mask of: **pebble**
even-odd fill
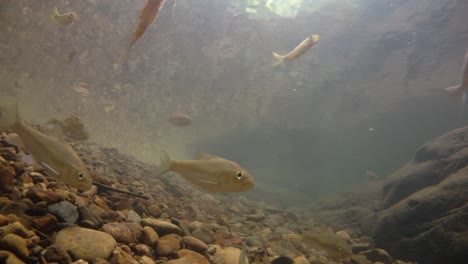
[[[370,244],[368,243],[354,243],[352,244],[351,245],[353,254],[358,254],[360,252],[368,250],[370,248]]]
[[[182,236],[182,241],[188,249],[195,251],[199,253],[205,253],[208,248],[208,245],[202,241],[194,237],[190,236],[184,236],[183,238]]]
[[[189,227],[190,232],[194,232],[194,231],[202,228],[204,224],[202,222],[198,221],[194,221],[190,223],[188,227]]]
[[[272,228],[277,227],[284,224],[285,222],[284,218],[278,215],[272,214],[273,215],[269,215],[264,219],[263,224],[268,227]]]
[[[8,217],[2,214],[0,214],[0,227],[4,226],[8,224],[9,224],[10,221]]]
[[[352,255],[351,258],[351,264],[372,264],[372,262],[368,260],[366,256],[362,255]]]
[[[294,264],[309,264],[309,261],[303,256],[299,256],[295,258],[294,259]]]
[[[132,222],[130,223],[111,223],[105,224],[102,226],[102,230],[107,233],[114,237],[117,242],[120,243],[128,244],[133,243],[137,241],[137,238],[139,238],[142,232],[141,227],[139,224]]]
[[[207,244],[211,244],[215,242],[215,239],[213,235],[207,229],[203,228],[193,231],[191,235],[196,238],[202,241]]]
[[[161,208],[157,205],[153,204],[148,207],[147,206],[148,212],[152,217],[156,217],[157,218],[161,216],[162,212]]]
[[[393,259],[392,258],[385,250],[381,249],[371,249],[373,250],[364,251],[359,253],[359,254],[364,255],[370,260],[374,262],[378,262],[379,261],[384,263],[385,264],[391,264],[393,263]]]
[[[342,230],[337,232],[336,231],[336,235],[340,237],[347,242],[350,243],[351,239],[351,237],[346,231]]]
[[[217,247],[216,251],[214,255],[216,257],[224,261],[224,263],[238,263],[239,257],[240,259],[241,250],[237,248],[231,247],[227,247],[223,248]]]
[[[168,234],[176,234],[180,235],[181,233],[181,229],[177,226],[173,224],[172,223],[157,219],[147,218],[145,218],[141,220],[141,225],[144,226],[149,226],[153,228],[158,234],[162,236]]]
[[[59,263],[60,264],[66,264],[71,263],[71,258],[67,252],[61,247],[58,245],[52,245],[47,248],[44,252],[44,257],[48,263],[53,262]]]
[[[30,231],[27,230],[21,222],[17,221],[15,221],[4,229],[2,234],[3,236],[7,234],[15,234],[20,236],[24,238],[28,238],[33,236],[35,235],[34,232]]]
[[[138,263],[141,264],[155,264],[155,263],[150,257],[146,256],[140,256],[142,257],[137,257]]]
[[[113,264],[139,264],[139,262],[133,258],[130,254],[121,249],[122,248],[117,247],[112,253],[110,260],[110,263]]]
[[[79,224],[81,226],[96,229],[103,225],[104,221],[99,217],[88,209],[87,207],[78,205],[80,206],[78,206],[79,215],[81,216]]]
[[[24,262],[17,257],[17,256],[12,253],[8,251],[2,250],[0,250],[0,259],[2,262],[0,263],[7,264],[25,264],[25,262]]]
[[[151,248],[144,244],[137,244],[134,248],[134,250],[136,254],[142,256],[140,255],[152,256],[152,252]]]
[[[47,214],[44,216],[33,220],[33,226],[38,230],[44,233],[49,233],[56,230],[58,227],[58,221],[56,217],[52,214]]]
[[[167,264],[192,264],[192,261],[188,259],[184,258],[180,258],[178,259],[170,260],[165,263]]]
[[[142,233],[140,239],[140,241],[146,245],[151,247],[154,248],[156,247],[158,243],[160,238],[159,237],[155,230],[149,226],[145,226],[144,228],[143,226]]]
[[[127,214],[127,220],[131,222],[140,223],[142,219],[139,214],[132,210],[129,210]]]
[[[27,192],[26,193],[26,197],[28,197],[32,202],[37,203],[43,201],[44,201],[48,204],[58,203],[59,202],[63,200],[63,199],[60,195],[56,194],[53,192],[36,188],[29,188]]]
[[[14,186],[15,178],[15,171],[12,167],[8,166],[5,166],[0,160],[0,191],[8,192],[12,190]]]
[[[63,247],[66,251],[70,250],[78,259],[91,260],[98,258],[108,259],[115,248],[117,243],[113,237],[107,233],[86,228],[76,227],[71,227],[60,230],[56,237],[55,244]]]
[[[192,263],[203,264],[210,264],[210,262],[202,255],[194,251],[193,251],[186,249],[182,249],[177,252],[179,256],[179,257],[184,258],[191,260]],[[226,262],[229,263],[231,262]],[[237,263],[236,261],[235,263]]]
[[[76,223],[79,217],[79,214],[76,206],[75,206],[71,203],[67,201],[63,201],[61,202],[52,204],[47,207],[48,211],[53,214],[57,216],[60,220],[66,223],[70,223],[71,224]]]
[[[27,241],[23,238],[15,234],[9,234],[3,236],[0,240],[0,248],[7,250],[13,253],[23,259],[29,256],[29,251],[27,245]]]
[[[180,248],[180,236],[175,234],[167,234],[169,235],[162,236],[159,240],[156,251],[158,255],[162,256],[166,256],[172,253],[177,252]]]

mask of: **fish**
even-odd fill
[[[248,261],[247,253],[248,249],[247,248],[246,241],[244,240],[242,241],[242,245],[241,254],[239,256],[238,264],[249,264],[249,259]]]
[[[161,159],[158,176],[170,171],[176,172],[184,178],[184,179],[201,188],[211,192],[223,193],[230,192],[242,192],[252,189],[255,185],[255,181],[249,172],[248,172],[238,164],[232,161],[205,153],[200,153],[198,160],[173,160],[166,151],[161,151]]]
[[[58,11],[57,7],[54,7],[51,12],[50,11],[49,17],[57,23],[57,24],[62,25],[69,25],[73,23],[78,20],[79,20],[79,15],[74,12],[68,12],[61,14]]]
[[[143,35],[151,23],[153,23],[155,20],[165,1],[166,0],[147,0],[146,4],[141,12],[138,25],[134,32],[131,42],[127,50],[121,60],[121,64],[126,60],[128,56],[130,51],[135,44],[138,39]]]
[[[328,258],[338,261],[344,258],[350,257],[352,254],[352,250],[350,245],[344,240],[329,229],[323,228],[318,228],[320,229],[305,231],[302,235],[302,242],[306,245],[319,251],[324,253]]]
[[[468,90],[468,49],[465,54],[463,64],[461,70],[461,83],[457,85],[450,87],[445,88],[446,91],[451,94],[455,95],[458,99],[459,103],[463,106],[465,105],[466,99],[466,93]]]
[[[174,113],[167,119],[171,124],[177,127],[184,127],[192,124],[192,118],[185,114],[179,113]]]
[[[86,140],[89,139],[89,133],[85,126],[83,121],[81,117],[77,116],[72,116],[63,120],[59,120],[54,118],[51,119],[44,124],[48,125],[52,125],[60,128],[61,132],[65,135],[67,139],[78,141]]]
[[[67,143],[44,134],[23,122],[19,117],[17,104],[16,100],[5,96],[0,96],[0,107],[5,110],[5,115],[0,118],[0,129],[10,129],[20,136],[25,148],[34,158],[37,163],[46,171],[48,175],[76,188],[81,191],[85,191],[91,189],[92,185],[92,179],[90,174],[83,162],[72,148]]]
[[[277,66],[285,62],[293,60],[301,56],[318,43],[319,39],[319,35],[312,35],[303,40],[302,42],[286,55],[280,55],[274,52],[273,51],[273,55],[276,60],[276,61],[273,65],[273,66]]]

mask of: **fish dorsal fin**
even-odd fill
[[[40,162],[40,165],[44,167],[45,170],[52,173],[56,176],[58,176],[61,174],[53,168],[51,166],[44,162]]]
[[[200,152],[198,155],[198,159],[201,160],[206,160],[220,158],[218,157],[204,152]]]

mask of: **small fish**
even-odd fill
[[[5,110],[5,116],[0,118],[0,128],[8,128],[19,135],[25,147],[39,164],[47,172],[49,176],[53,177],[61,181],[82,191],[89,190],[92,186],[92,179],[85,165],[79,157],[67,143],[46,135],[29,126],[19,119],[17,105],[15,100],[4,96],[0,96],[0,104]]]
[[[50,11],[49,17],[57,23],[57,24],[62,25],[67,25],[71,24],[79,19],[79,15],[74,12],[68,12],[61,14],[58,13],[58,11],[57,7],[54,7],[51,12]]]
[[[47,124],[46,125],[50,124],[59,127],[61,131],[66,137],[68,139],[79,141],[89,139],[89,133],[84,125],[84,123],[82,119],[78,116],[72,116],[63,120],[59,120],[54,118],[45,123]]]
[[[286,55],[280,55],[274,52],[273,51],[273,55],[276,60],[276,62],[272,66],[276,66],[288,61],[293,60],[299,57],[305,53],[316,44],[318,43],[319,39],[319,35],[312,35],[308,37],[290,52]]]
[[[243,168],[237,163],[215,156],[210,155],[205,153],[201,153],[198,160],[186,160],[182,161],[172,160],[170,156],[163,150],[161,153],[160,175],[170,171],[178,173],[185,179],[195,185],[212,192],[240,192],[249,190],[253,188],[255,184],[253,177]]]
[[[468,90],[468,50],[465,54],[461,72],[461,83],[455,86],[445,88],[449,93],[455,95],[458,99],[461,105],[463,106],[465,105],[466,97],[466,93]]]
[[[149,26],[156,18],[165,1],[166,0],[147,0],[147,1],[140,15],[139,19],[139,23],[133,35],[132,40],[127,50],[121,60],[122,64],[127,58],[131,49],[135,44],[138,39],[143,35]]]
[[[247,250],[248,252],[247,246],[245,240],[243,240],[242,243],[242,247],[241,254],[239,256],[238,264],[249,264],[249,261],[247,255]]]
[[[344,240],[329,229],[319,228],[320,229],[307,231],[302,234],[302,240],[304,244],[317,250],[323,252],[329,258],[338,261],[344,258],[351,256],[352,254],[351,246]]]
[[[174,113],[167,119],[171,124],[177,127],[184,127],[192,124],[192,117],[191,119],[188,115],[180,113]]]

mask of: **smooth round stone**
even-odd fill
[[[6,235],[0,239],[0,248],[10,251],[21,258],[23,258],[29,256],[29,251],[27,247],[27,241],[23,238],[15,234],[8,234]]]
[[[121,249],[122,248],[117,247],[112,253],[112,255],[110,259],[110,263],[113,264],[139,264],[139,262],[133,258],[130,254]]]
[[[351,237],[347,232],[342,230],[343,231],[340,231],[336,232],[336,236],[337,235],[347,242],[349,243],[351,241]]]
[[[168,235],[162,236],[159,241],[157,247],[157,254],[161,256],[166,256],[172,253],[177,252],[180,248],[180,236],[179,236],[175,234],[170,234]]]
[[[47,208],[49,212],[55,215],[61,220],[67,223],[71,223],[71,224],[75,223],[78,219],[79,218],[79,214],[76,206],[67,201],[63,201],[61,202],[49,205]]]
[[[0,214],[0,227],[9,224],[10,221],[8,217],[2,214]]]
[[[202,255],[194,251],[189,250],[185,249],[182,249],[178,251],[178,255],[182,258],[184,258],[188,259],[192,261],[192,263],[203,264],[210,264],[210,262]]]
[[[294,259],[294,264],[309,264],[309,261],[303,256],[299,256],[295,258]]]
[[[3,264],[24,264],[26,263],[22,261],[12,253],[8,251],[2,250],[0,250],[0,259],[1,259]]]
[[[118,243],[121,243],[128,244],[136,242],[138,237],[140,237],[141,233],[141,227],[139,224],[135,223],[131,222],[133,223],[111,223],[105,224],[102,226],[102,230],[107,233],[111,235],[115,238]]]
[[[140,223],[142,219],[139,214],[132,210],[129,210],[127,214],[127,220],[131,222]]]
[[[108,259],[115,248],[117,243],[113,237],[107,233],[90,229],[78,227],[70,227],[60,230],[56,237],[55,243],[67,251],[71,250],[78,259],[93,260],[97,258]]]
[[[202,241],[194,237],[190,236],[184,236],[183,238],[182,236],[182,241],[188,249],[195,251],[199,253],[205,253],[208,248],[208,245]]]
[[[215,252],[214,256],[220,259],[224,260],[224,263],[238,263],[241,254],[241,250],[237,248],[231,247],[226,247],[224,248],[217,248],[216,252]]]
[[[143,227],[143,228],[140,240],[142,243],[146,245],[154,248],[157,244],[158,243],[160,238],[159,237],[155,230],[149,226],[148,226]]]
[[[168,264],[192,264],[192,261],[188,259],[184,258],[178,258],[180,259],[169,260],[169,261],[165,263]]]
[[[157,219],[148,218],[144,218],[143,220],[142,218],[141,225],[144,226],[149,226],[153,228],[158,234],[159,235],[173,234],[177,234],[180,235],[181,233],[181,229],[177,226],[173,224],[172,223]]]

